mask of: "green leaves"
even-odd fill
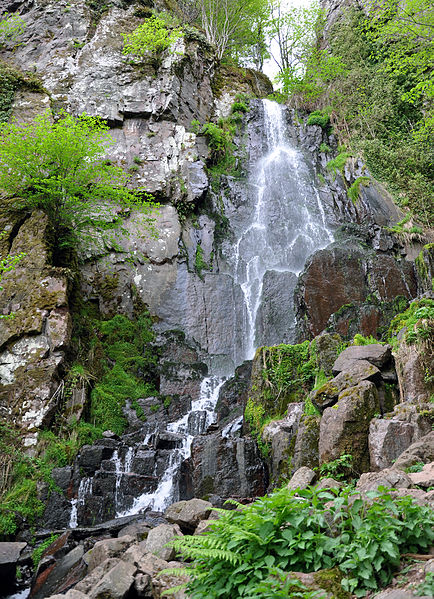
[[[211,599],[297,597],[309,598],[316,595],[288,575],[288,571],[312,572],[338,566],[346,576],[342,579],[342,588],[358,596],[365,596],[367,591],[386,585],[390,580],[402,553],[427,547],[432,542],[434,518],[432,510],[412,504],[411,497],[394,499],[386,492],[375,493],[368,499],[362,499],[358,494],[342,491],[338,496],[334,492],[314,489],[293,491],[284,488],[238,511],[220,511],[220,517],[204,535],[178,538],[174,540],[174,545],[184,557],[193,560],[189,568],[191,579],[186,588],[193,599]]]
[[[168,29],[164,20],[154,15],[146,19],[144,23],[138,27],[130,34],[123,34],[124,42],[123,54],[132,54],[138,56],[144,56],[161,52],[173,44],[182,34],[181,29]]]
[[[65,114],[54,124],[48,112],[36,117],[33,122],[21,124],[3,124],[0,128],[0,189],[6,202],[21,209],[42,209],[50,218],[58,248],[74,245],[88,227],[102,228],[113,211],[113,202],[131,208],[137,208],[147,215],[151,214],[153,207],[148,195],[141,190],[131,190],[127,189],[128,177],[120,168],[107,163],[106,151],[113,142],[106,125],[100,118],[83,115],[77,118]],[[148,222],[150,232],[153,224]]]

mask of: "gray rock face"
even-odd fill
[[[213,494],[223,497],[242,497],[260,496],[265,493],[267,486],[267,477],[265,468],[254,440],[247,438],[224,438],[219,433],[196,437],[193,442],[191,461],[192,495],[196,497]]]
[[[404,340],[401,340],[397,350],[394,353],[397,374],[402,401],[414,402],[423,401],[428,401],[433,391],[433,386],[426,382],[425,378],[426,362],[426,358],[417,344],[411,345],[407,344]]]
[[[357,472],[369,471],[368,435],[370,421],[380,409],[378,394],[374,384],[368,381],[362,381],[359,385],[345,390],[339,396],[338,403],[334,406],[325,410],[321,420],[319,446],[320,463],[329,462],[347,453],[353,455],[353,466]]]
[[[262,437],[265,442],[271,444],[271,474],[272,480],[278,480],[280,475],[287,475],[290,467],[291,450],[294,445],[300,420],[303,410],[303,404],[299,403],[293,403],[288,405],[286,418],[279,420],[274,420],[267,425],[263,430]]]
[[[356,346],[352,346],[344,350],[338,357],[333,366],[333,373],[336,374],[349,369],[355,361],[363,360],[369,362],[378,368],[384,367],[391,360],[391,347],[387,345],[373,344],[372,345]]]
[[[295,339],[295,310],[293,297],[298,278],[293,272],[287,272],[267,271],[264,276],[261,303],[257,314],[256,327],[256,342],[257,346],[270,346],[282,343],[293,343]]]
[[[84,555],[84,560],[88,566],[88,571],[91,572],[109,558],[119,557],[134,541],[134,537],[128,536],[129,535],[117,538],[98,541],[90,551]]]
[[[301,467],[296,471],[287,485],[288,489],[293,490],[300,488],[301,489],[305,489],[312,484],[316,477],[316,475],[314,471],[307,467]]]
[[[399,456],[395,462],[395,468],[404,469],[419,462],[426,464],[434,460],[434,431],[432,431],[414,443]]]

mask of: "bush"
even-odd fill
[[[307,122],[308,126],[312,125],[316,125],[320,126],[324,130],[328,129],[330,125],[330,116],[322,110],[316,110],[309,115]]]
[[[166,49],[182,35],[181,29],[168,29],[164,20],[154,15],[146,19],[144,23],[138,27],[130,34],[123,34],[124,40],[123,54],[131,54],[139,56],[145,56],[146,54],[159,53]]]
[[[113,141],[108,132],[108,126],[98,118],[84,115],[77,118],[64,114],[58,122],[53,123],[48,112],[36,117],[33,122],[22,124],[4,124],[0,126],[0,187],[5,193],[9,205],[21,209],[42,209],[49,217],[58,249],[73,246],[88,227],[107,228],[107,216],[111,217],[114,202],[130,207],[136,207],[149,216],[153,208],[149,195],[140,190],[129,191],[126,185],[129,177],[120,169],[107,162],[105,153]],[[152,231],[153,220],[149,217],[147,221],[148,229]],[[98,202],[98,210],[94,209]]]
[[[335,492],[313,489],[293,491],[282,489],[247,506],[239,505],[239,510],[230,511],[218,510],[219,519],[212,522],[206,534],[174,539],[173,544],[183,557],[192,561],[187,570],[191,577],[186,589],[193,599],[221,599],[296,596],[282,594],[282,587],[289,584],[287,572],[313,572],[338,566],[343,574],[342,588],[361,597],[390,582],[402,553],[426,551],[434,539],[434,517],[431,509],[414,504],[410,497],[393,499],[388,492],[371,493],[371,498],[365,502],[359,496],[348,491]],[[261,595],[265,588],[269,594]]]

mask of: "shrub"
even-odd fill
[[[130,34],[123,34],[124,40],[123,54],[131,54],[139,56],[145,56],[146,54],[159,53],[166,49],[182,35],[181,29],[168,29],[164,20],[154,15],[146,19],[144,23],[138,27]]]
[[[432,509],[415,505],[410,497],[393,499],[389,493],[381,491],[371,494],[371,498],[365,502],[357,495],[345,490],[338,493],[315,489],[293,491],[282,489],[247,506],[238,505],[240,509],[231,511],[218,510],[219,519],[212,522],[206,534],[176,538],[172,543],[183,557],[193,562],[186,568],[191,577],[186,589],[193,599],[220,599],[294,596],[282,594],[284,585],[288,585],[287,571],[311,572],[338,566],[343,573],[342,588],[360,597],[389,583],[399,562],[400,554],[428,549],[434,538]],[[269,595],[261,595],[264,588]]]
[[[329,128],[330,124],[330,116],[325,111],[321,110],[316,110],[311,113],[308,118],[307,123],[308,126],[312,125],[316,125],[320,126],[324,130]]]
[[[140,190],[129,191],[126,186],[128,179],[123,170],[106,162],[105,153],[113,141],[108,132],[108,126],[99,118],[83,115],[77,118],[64,114],[58,122],[53,123],[48,112],[36,117],[33,122],[21,124],[4,124],[0,126],[0,188],[5,192],[9,204],[20,209],[42,209],[49,217],[58,249],[74,245],[89,227],[103,228],[107,226],[107,216],[111,215],[114,202],[130,207],[136,207],[149,216],[154,206],[149,195]],[[151,233],[153,220],[149,217],[146,222]],[[93,209],[98,202],[98,210]]]

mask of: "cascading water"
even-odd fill
[[[236,362],[253,358],[256,347],[265,341],[258,338],[257,317],[262,298],[264,276],[269,271],[299,274],[311,254],[334,240],[327,226],[318,192],[313,183],[313,177],[300,150],[289,140],[284,115],[285,108],[274,102],[263,100],[264,114],[264,127],[268,152],[254,168],[249,181],[254,210],[245,222],[238,223],[237,237],[232,256],[226,256],[229,262],[233,264],[235,281],[241,286],[244,299],[244,327],[245,332],[243,349]]]
[[[242,304],[236,307],[236,317],[240,322],[237,331],[242,339],[236,339],[231,358],[235,366],[253,357],[257,345],[291,342],[294,325],[293,291],[298,275],[313,252],[324,247],[334,239],[326,224],[326,218],[314,182],[314,178],[302,153],[289,138],[285,121],[285,107],[263,99],[264,131],[267,152],[251,168],[247,184],[247,193],[242,211],[232,207],[231,228],[234,235],[234,241],[222,243],[220,271],[212,276],[230,276],[233,282],[234,296],[239,297]],[[145,510],[163,511],[166,507],[180,498],[179,485],[182,462],[190,457],[194,437],[205,433],[216,418],[215,408],[224,379],[211,369],[211,376],[202,381],[199,399],[192,402],[188,413],[165,427],[164,434],[170,438],[170,449],[158,449],[158,438],[162,431],[144,426],[141,443],[114,451],[105,472],[114,476],[113,491],[113,506],[117,517],[137,514]],[[139,453],[151,453],[155,454],[152,476],[143,477],[152,480],[142,491],[135,494],[125,492],[124,488]],[[77,526],[77,513],[85,504],[86,495],[92,495],[92,478],[82,478],[76,499],[71,502],[70,527]],[[222,427],[220,434],[223,440],[239,438],[242,415]],[[286,290],[286,304],[282,305],[282,290]],[[220,331],[207,329],[210,335],[218,336]],[[286,320],[278,320],[283,312]],[[210,313],[214,306],[207,306]]]

